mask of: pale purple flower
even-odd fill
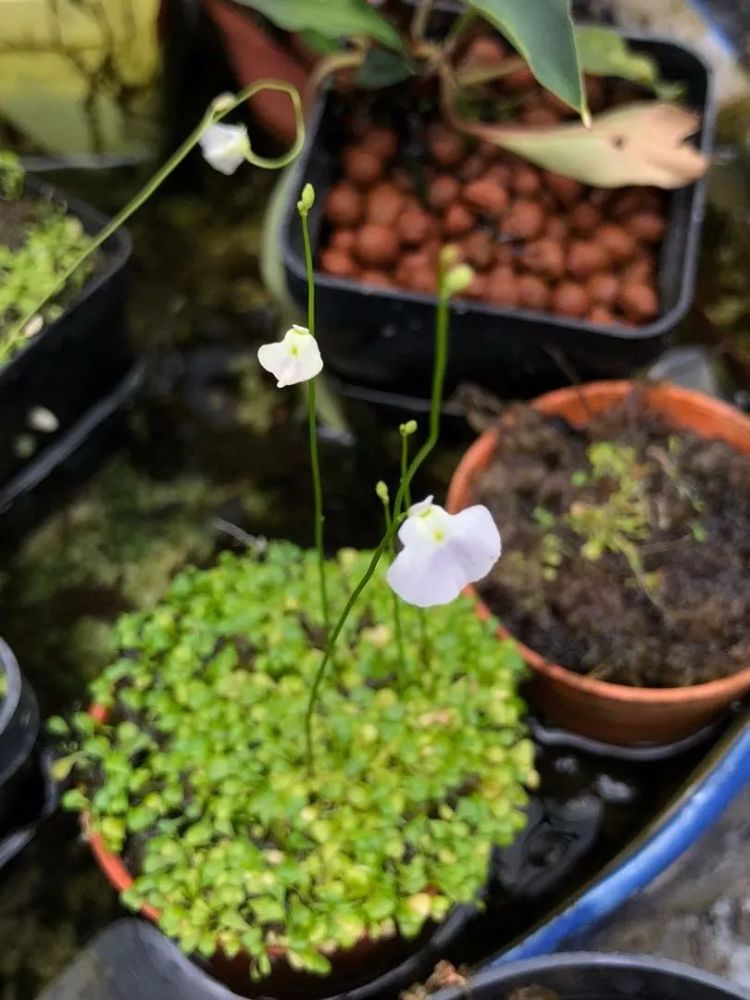
[[[250,151],[250,144],[247,130],[244,125],[228,125],[217,123],[209,126],[200,138],[200,145],[204,159],[216,170],[226,175],[234,174],[240,165],[245,162]]]
[[[485,577],[501,554],[500,534],[488,509],[481,505],[469,507],[454,515],[450,514],[429,498],[411,507],[398,535],[403,547],[387,571],[387,581],[398,596],[408,603],[421,607],[445,604],[455,599],[467,585]]]

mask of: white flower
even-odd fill
[[[261,346],[258,351],[258,359],[261,366],[275,376],[279,388],[310,380],[320,373],[323,367],[323,363],[316,338],[312,336],[306,328],[295,324],[285,335],[281,342]]]
[[[411,507],[406,520],[399,529],[399,538],[404,546],[387,571],[388,583],[398,596],[410,604],[422,607],[449,603],[457,597],[467,584],[477,581],[487,574],[500,556],[501,550],[500,534],[488,509],[480,505],[473,506],[453,515],[433,503],[431,497]]]
[[[246,159],[250,149],[250,143],[246,127],[242,125],[226,125],[217,123],[208,127],[199,140],[204,158],[214,169],[226,175],[232,175]]]

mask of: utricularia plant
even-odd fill
[[[449,300],[472,279],[448,248],[441,259],[432,402],[428,437],[410,460],[409,442],[419,430],[413,422],[403,425],[401,477],[394,490],[377,483],[385,524],[382,540],[373,552],[342,551],[331,561],[324,554],[322,477],[317,450],[315,386],[324,364],[315,335],[314,283],[307,219],[315,194],[308,184],[299,201],[309,275],[308,326],[293,326],[279,342],[260,347],[259,360],[283,388],[302,384],[308,393],[315,547],[307,553],[286,542],[254,543],[243,558],[226,554],[213,569],[184,571],[155,609],[122,617],[115,634],[118,656],[93,686],[94,709],[54,726],[71,745],[57,770],[71,770],[75,781],[64,804],[81,812],[98,853],[118,853],[131,875],[122,883],[124,902],[152,917],[189,952],[234,959],[262,979],[278,961],[317,974],[327,974],[341,952],[368,941],[370,949],[396,934],[413,938],[457,904],[481,905],[492,849],[510,843],[523,826],[527,788],[534,786],[533,746],[525,736],[517,687],[524,665],[512,642],[498,640],[494,623],[479,619],[463,589],[487,573],[500,555],[500,535],[485,507],[474,507],[453,516],[428,497],[413,504],[409,484],[437,442],[448,344]]]

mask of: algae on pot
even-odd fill
[[[558,418],[544,417],[528,407],[517,407],[504,422],[494,457],[473,484],[472,495],[487,504],[504,527],[505,557],[478,588],[484,600],[512,634],[546,659],[586,676],[618,684],[658,688],[696,685],[744,670],[750,662],[750,593],[746,584],[750,570],[750,458],[723,442],[673,428],[641,404],[637,388],[626,400],[576,431]]]

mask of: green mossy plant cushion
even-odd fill
[[[226,553],[211,570],[188,569],[175,579],[162,602],[152,610],[123,616],[115,629],[119,655],[93,686],[92,699],[110,710],[105,724],[84,713],[76,716],[75,789],[66,794],[66,806],[88,813],[90,825],[137,877],[123,900],[134,909],[146,903],[160,913],[160,927],[188,952],[248,954],[253,975],[265,975],[280,946],[293,966],[325,974],[331,953],[354,946],[363,936],[416,935],[429,919],[441,920],[453,904],[477,902],[485,883],[492,846],[509,844],[524,825],[525,788],[534,786],[533,745],[525,736],[517,686],[525,668],[514,644],[497,640],[495,623],[478,619],[467,597],[428,613],[429,647],[424,658],[416,609],[401,607],[406,653],[401,665],[392,633],[392,594],[379,572],[348,621],[323,687],[314,720],[315,767],[310,774],[305,753],[305,714],[323,642],[316,555],[276,541],[262,553],[239,558]],[[333,612],[338,612],[370,557],[347,549],[328,568]]]

